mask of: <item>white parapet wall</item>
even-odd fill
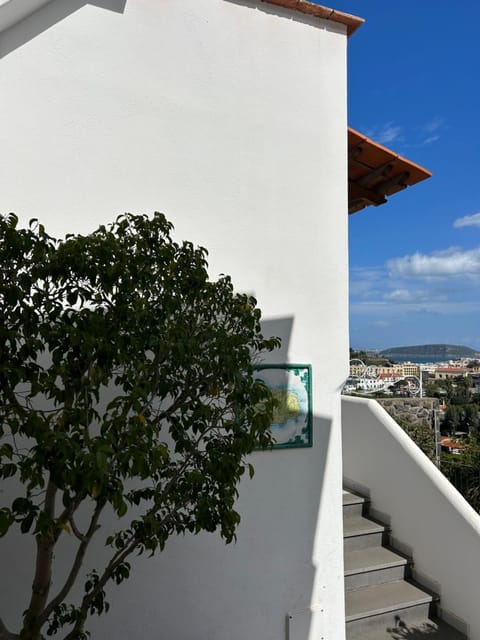
[[[349,487],[367,493],[377,514],[391,526],[395,542],[414,558],[414,576],[438,593],[441,599],[441,611],[444,618],[460,626],[466,625],[469,639],[476,640],[480,638],[480,614],[478,590],[480,571],[480,517],[437,468],[376,401],[344,396],[342,403],[343,462],[344,480]]]

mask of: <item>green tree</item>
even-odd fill
[[[462,429],[472,435],[476,435],[480,424],[479,409],[479,405],[472,403],[465,405],[464,409]]]
[[[448,405],[447,410],[446,408],[444,419],[442,423],[442,431],[446,431],[450,433],[454,433],[460,429],[462,421],[462,410],[459,406],[455,405]]]
[[[62,241],[52,239],[35,219],[22,231],[14,214],[0,220],[0,302],[3,310],[0,328],[0,476],[18,489],[12,502],[0,507],[0,536],[17,529],[36,538],[36,559],[31,596],[25,607],[23,626],[18,635],[8,631],[0,620],[0,639],[36,640],[63,630],[64,639],[85,639],[84,625],[88,615],[108,610],[105,589],[108,582],[120,583],[130,575],[130,554],[162,550],[170,534],[218,530],[227,543],[234,539],[239,516],[235,509],[238,482],[245,471],[254,472],[244,456],[253,450],[270,446],[269,424],[275,404],[270,391],[255,378],[255,357],[278,346],[278,338],[266,339],[261,332],[261,314],[253,297],[235,293],[228,275],[210,282],[207,272],[206,251],[187,242],[179,244],[171,240],[172,225],[159,213],[152,217],[126,215],[86,236],[71,236]],[[111,508],[125,524],[105,540],[109,557],[104,567],[84,566],[85,555],[102,519]],[[61,536],[76,538],[76,549],[64,584],[53,584],[55,548]],[[69,592],[81,576],[85,576],[83,595],[77,603],[68,603]],[[80,532],[77,515],[79,508],[90,513],[87,527]]]
[[[460,454],[442,454],[441,463],[441,470],[450,481],[465,498],[477,512],[480,512],[480,439],[476,436],[471,436],[468,440],[465,447]]]
[[[389,386],[389,390],[391,390],[393,394],[397,395],[404,396],[408,395],[408,388],[409,390],[408,383],[404,379],[400,379]]]
[[[436,456],[436,452],[435,433],[432,427],[430,426],[414,423],[407,419],[399,420],[398,418],[394,418],[398,423],[421,450],[428,456],[430,460],[434,461]]]
[[[432,380],[425,383],[424,389],[425,388],[425,396],[431,398],[435,397],[440,399],[444,398],[446,394],[446,390],[443,388],[443,384],[437,381]]]
[[[471,398],[471,392],[472,380],[470,376],[460,376],[456,377],[453,389],[453,393],[450,397],[453,404],[460,405],[464,405],[470,402]]]
[[[450,377],[447,377],[445,381],[445,392],[446,390],[445,398],[446,404],[450,404],[452,401],[454,397],[455,393],[455,388]]]

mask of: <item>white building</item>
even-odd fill
[[[157,558],[135,560],[131,579],[119,587],[110,586],[111,613],[88,623],[93,638],[204,640],[263,640],[344,639],[342,507],[342,384],[348,374],[348,298],[347,213],[385,202],[385,195],[427,177],[428,173],[346,127],[346,39],[363,20],[301,0],[31,0],[4,0],[0,5],[0,141],[0,211],[15,211],[24,223],[38,217],[52,235],[87,233],[125,211],[144,213],[162,210],[175,225],[177,237],[208,247],[211,274],[229,273],[238,289],[254,293],[263,311],[266,331],[283,338],[282,348],[270,361],[309,363],[313,374],[313,447],[252,454],[256,476],[241,486],[239,507],[242,517],[236,545],[226,546],[214,534],[172,539]],[[8,626],[16,629],[27,600],[33,557],[32,540],[8,537],[0,541],[1,582],[0,613]],[[346,451],[345,474],[363,484],[362,471],[350,462]],[[461,606],[456,612],[480,633],[480,622]],[[378,490],[372,478],[372,495],[384,500],[385,481]],[[357,401],[343,400],[347,417]],[[97,556],[86,560],[86,569],[99,561]],[[368,150],[374,166],[362,160]],[[454,596],[446,606],[457,607]]]
[[[360,378],[357,383],[357,388],[364,391],[373,391],[382,389],[384,386],[384,380],[377,378]]]

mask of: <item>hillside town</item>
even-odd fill
[[[468,379],[470,383],[471,393],[480,393],[480,362],[475,359],[465,358],[443,362],[431,363],[420,363],[406,362],[402,363],[384,362],[377,364],[354,357],[350,361],[349,377],[344,385],[344,393],[351,393],[370,394],[380,393],[388,395],[410,395],[423,397],[438,392],[441,396],[442,388],[447,396],[448,390],[448,382],[453,383],[458,379]]]
[[[357,352],[352,350],[350,354],[350,374],[343,389],[343,394],[375,398],[384,407],[424,452],[442,471],[475,509],[480,510],[480,449],[479,445],[480,419],[480,360],[466,357],[437,362],[416,363],[412,362],[395,362],[384,357],[380,354],[363,351]]]

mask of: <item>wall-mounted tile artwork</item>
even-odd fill
[[[275,441],[274,448],[289,448],[312,447],[312,401],[311,378],[311,366],[304,364],[278,364],[276,365],[261,365],[257,367],[257,378],[261,379],[272,391],[278,403],[270,429],[272,435]]]

